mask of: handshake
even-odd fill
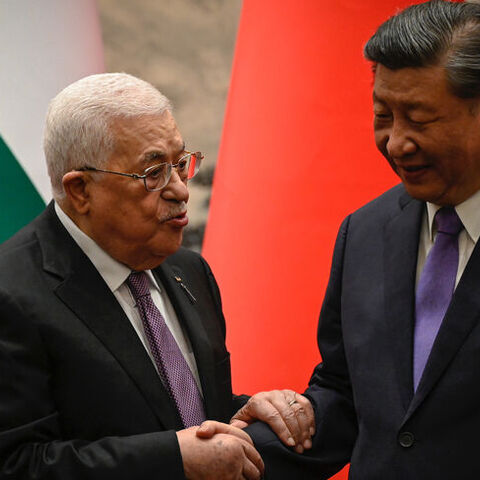
[[[235,479],[258,480],[264,475],[264,466],[261,456],[254,447],[252,440],[243,428],[258,420],[267,423],[283,443],[299,453],[312,447],[312,437],[315,432],[314,412],[309,400],[305,397],[291,390],[276,390],[268,392],[261,392],[251,397],[248,401],[232,418],[229,424],[213,421],[206,421],[201,425],[182,430],[177,433],[186,478],[192,480],[213,478],[218,479]]]

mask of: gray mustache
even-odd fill
[[[163,215],[160,218],[160,222],[162,223],[172,219],[183,213],[187,210],[186,203],[187,202],[182,201],[173,208],[167,213]]]

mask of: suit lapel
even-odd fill
[[[384,260],[385,270],[384,274],[385,290],[385,317],[389,320],[393,345],[393,355],[400,387],[401,400],[406,411],[410,403],[413,393],[412,356],[414,314],[415,281],[419,234],[424,203],[411,199],[406,193],[400,199],[401,212],[386,224],[384,233],[385,243]]]
[[[207,418],[216,418],[220,407],[215,382],[211,380],[215,378],[215,360],[213,354],[213,349],[208,335],[203,322],[196,307],[196,300],[192,294],[188,284],[188,280],[178,266],[169,264],[164,262],[154,272],[159,278],[166,290],[174,308],[180,323],[185,330],[192,346],[201,382],[203,393]]]
[[[76,244],[61,224],[50,206],[47,228],[37,227],[37,233],[43,252],[44,268],[61,279],[55,288],[55,293],[88,328],[92,331],[105,347],[116,359],[143,395],[152,410],[166,429],[181,429],[181,422],[176,409],[162,384],[150,359],[136,333],[116,299],[91,262]]]
[[[431,353],[426,365],[425,370],[407,415],[411,415],[426,397],[449,365],[473,328],[477,325],[480,314],[480,288],[478,281],[480,274],[480,247],[477,243],[453,296],[451,302],[434,343]]]

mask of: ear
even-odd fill
[[[73,209],[79,214],[83,215],[89,212],[90,206],[89,185],[91,181],[91,177],[88,173],[81,171],[70,171],[63,176],[62,181],[66,196]]]

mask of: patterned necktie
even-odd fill
[[[452,297],[457,273],[459,256],[458,249],[458,234],[464,228],[453,207],[443,207],[437,213],[435,217],[437,228],[437,233],[434,244],[427,258],[418,283],[416,294],[414,342],[414,388],[417,389],[421,377],[433,344]]]
[[[127,284],[134,298],[144,326],[145,333],[149,343],[150,349],[161,378],[171,397],[175,403],[185,428],[202,423],[206,418],[202,397],[192,373],[183,355],[159,310],[154,303],[151,297],[147,275],[143,272],[133,272],[128,277]]]

